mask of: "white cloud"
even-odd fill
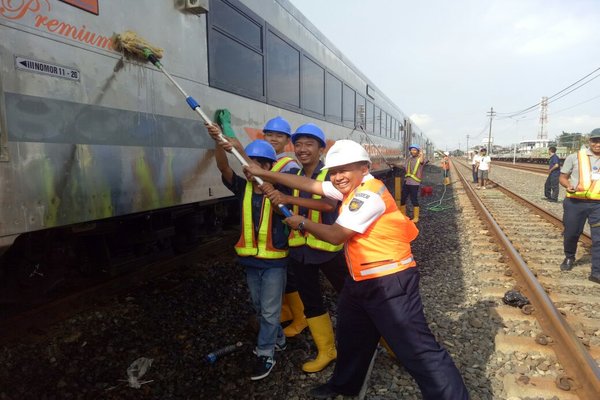
[[[422,130],[427,130],[427,129],[433,122],[433,120],[431,116],[427,114],[411,114],[409,118]]]

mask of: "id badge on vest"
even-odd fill
[[[600,171],[598,167],[599,166],[593,166],[592,169],[591,176],[591,180],[593,181],[600,180]]]

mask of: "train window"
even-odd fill
[[[397,123],[396,119],[392,118],[392,138],[395,139],[398,137],[396,135],[397,131]]]
[[[209,84],[218,88],[260,100],[265,101],[264,84],[263,29],[260,19],[242,5],[234,6],[222,0],[211,1],[211,12],[208,18],[208,23],[210,27],[208,31],[209,59]]]
[[[372,102],[368,101],[367,100],[366,113],[366,125],[365,130],[368,132],[373,132],[374,118],[374,106]]]
[[[296,109],[300,109],[300,51],[296,48],[269,30],[267,37],[267,94],[269,102]]]
[[[381,133],[381,111],[379,107],[375,106],[374,121],[374,129],[373,131],[375,135],[380,135]]]
[[[353,127],[355,126],[354,122],[355,112],[355,91],[348,86],[344,84],[343,89],[343,124],[347,126]]]
[[[324,114],[324,102],[325,72],[323,68],[305,56],[303,57],[302,74],[302,105],[303,109],[312,113],[315,113],[322,117]]]
[[[386,137],[391,137],[391,130],[392,132],[391,121],[392,119],[390,115],[388,114],[387,118],[387,122]]]
[[[361,95],[357,93],[356,96],[356,125],[363,127],[363,129],[365,129],[366,121],[366,107],[365,98]]]
[[[382,109],[381,114],[381,136],[386,137],[387,137],[387,113],[385,113]]]
[[[264,99],[263,69],[263,56],[260,54],[216,31],[212,33],[210,65],[210,85],[253,97]]]
[[[211,2],[210,11],[213,26],[216,26],[242,42],[262,52],[263,45],[262,30],[262,25],[252,19],[243,12],[222,0]]]
[[[325,88],[325,108],[326,118],[329,120],[341,123],[342,121],[342,82],[329,73],[326,73]]]

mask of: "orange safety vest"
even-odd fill
[[[247,182],[246,185],[242,205],[242,210],[241,235],[235,246],[235,250],[238,256],[244,257],[251,256],[264,259],[280,259],[288,256],[288,250],[274,248],[272,241],[272,220],[273,214],[270,200],[266,197],[263,198],[258,233],[258,241],[255,234],[254,223],[252,216],[252,203],[253,187],[251,182]],[[289,157],[283,157],[275,163],[271,170],[277,172],[293,159]]]
[[[443,158],[441,163],[444,170],[449,170],[450,166],[449,158],[447,156]]]
[[[600,180],[592,180],[592,171],[590,162],[590,158],[585,147],[582,147],[577,153],[579,173],[579,181],[575,193],[566,192],[566,197],[571,198],[590,200],[600,200]]]
[[[307,244],[311,248],[331,252],[336,252],[343,249],[343,245],[335,245],[328,242],[317,239],[314,235],[307,232],[302,233],[297,230],[292,230],[289,236],[288,243],[290,247],[299,247]],[[322,223],[321,211],[309,209],[308,219],[316,223]],[[315,180],[322,182],[325,180],[328,170],[326,169],[322,169]],[[299,207],[294,204],[292,211],[294,215],[299,215]],[[293,194],[294,197],[300,197],[300,192],[298,189],[294,189]],[[321,199],[320,195],[313,194],[311,199]],[[302,169],[296,175],[301,176]]]
[[[364,233],[357,233],[348,240],[345,247],[346,261],[351,275],[355,281],[360,281],[384,276],[416,266],[411,249],[410,242],[418,236],[418,230],[414,223],[400,212],[393,197],[380,180],[370,179],[362,184],[343,200],[342,207],[348,206],[350,213],[354,205],[360,207],[361,198],[354,198],[357,193],[367,191],[374,193],[382,198],[386,208],[384,212],[378,219],[374,221]]]
[[[412,171],[410,171],[410,158],[407,162],[407,167],[405,177],[407,177],[411,178],[417,182],[421,183],[421,178],[417,177],[418,168],[419,168],[421,160],[420,156],[419,156]]]

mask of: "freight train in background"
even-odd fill
[[[138,0],[130,3],[117,0],[40,0],[20,1],[0,0],[0,241],[3,253],[0,260],[0,301],[18,301],[23,292],[49,293],[72,274],[88,276],[104,272],[117,273],[135,260],[163,252],[187,250],[230,221],[237,223],[237,204],[222,183],[214,161],[214,145],[202,123],[165,76],[150,64],[128,58],[112,49],[112,34],[131,30],[164,50],[163,64],[187,92],[196,98],[210,117],[219,109],[228,109],[232,115],[232,126],[243,145],[261,136],[265,121],[280,114],[294,126],[313,121],[327,133],[329,147],[336,139],[349,138],[364,144],[372,157],[375,174],[387,180],[395,173],[391,167],[407,154],[409,143],[419,143],[431,159],[434,146],[405,115],[287,0]]]

